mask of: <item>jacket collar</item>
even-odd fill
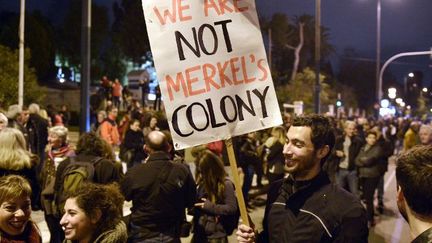
[[[330,183],[330,181],[326,173],[322,171],[316,176],[310,180],[304,181],[296,181],[292,175],[288,175],[284,180],[282,185],[280,189],[280,193],[288,202],[288,199],[299,196],[300,197],[302,196],[307,197],[307,195]]]
[[[412,243],[425,243],[432,242],[432,227],[422,233],[413,240]]]
[[[166,152],[162,151],[154,151],[156,152],[152,152],[149,156],[149,160],[148,158],[149,163],[151,161],[162,160],[166,160],[170,161],[171,159],[170,154]]]

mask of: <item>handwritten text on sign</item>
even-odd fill
[[[143,0],[143,7],[151,46],[169,123],[176,149],[180,149],[231,137],[281,124],[281,117],[262,41],[254,0]]]

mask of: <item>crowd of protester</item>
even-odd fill
[[[238,212],[235,189],[224,168],[229,163],[226,149],[222,140],[192,148],[195,170],[194,176],[184,158],[184,151],[174,151],[162,103],[154,106],[146,99],[134,99],[122,93],[122,87],[117,78],[113,83],[103,76],[99,93],[104,103],[95,110],[90,132],[82,134],[76,144],[70,144],[68,137],[70,116],[66,105],[55,111],[53,107],[42,108],[37,104],[21,107],[15,104],[0,112],[0,202],[15,205],[9,212],[20,219],[21,228],[15,225],[14,232],[0,225],[0,239],[35,239],[30,242],[42,242],[37,227],[30,219],[31,211],[42,210],[50,233],[50,242],[127,242],[140,242],[151,239],[163,242],[177,242],[190,231],[185,213],[193,215],[192,242],[226,242],[232,231],[227,229],[226,221]],[[264,231],[259,234],[252,227],[240,226],[237,235],[240,242],[282,242],[296,235],[295,229],[306,225],[298,225],[287,212],[273,205],[289,203],[296,205],[287,207],[295,214],[300,210],[310,212],[300,206],[311,200],[317,205],[323,202],[314,194],[325,193],[326,200],[337,201],[332,207],[338,206],[347,210],[332,216],[334,209],[324,207],[317,215],[331,221],[335,218],[348,218],[344,223],[345,230],[353,226],[351,221],[355,219],[357,233],[350,235],[339,233],[333,238],[332,232],[339,232],[338,221],[324,233],[309,225],[319,235],[310,242],[318,242],[335,238],[363,242],[368,228],[377,225],[377,214],[384,213],[384,178],[390,156],[409,153],[416,145],[428,146],[432,144],[432,127],[430,122],[407,118],[393,118],[379,119],[358,117],[337,119],[332,117],[316,116],[295,117],[285,116],[284,125],[232,138],[238,168],[243,177],[242,190],[248,211],[263,205],[250,194],[255,176],[257,190],[268,194],[263,225]],[[65,192],[66,176],[71,164],[81,165],[90,163],[92,178],[87,182],[83,181],[72,191]],[[131,215],[123,217],[123,200],[132,201]],[[377,191],[378,207],[374,207],[374,192]],[[301,192],[311,190],[317,185],[313,192],[302,196]],[[307,209],[314,213],[314,205]]]

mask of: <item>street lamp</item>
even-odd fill
[[[388,89],[388,97],[391,99],[395,99],[397,95],[396,94],[397,91],[396,88],[392,87]]]

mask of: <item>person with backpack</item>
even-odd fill
[[[131,212],[129,219],[129,242],[165,242],[180,243],[180,236],[181,226],[184,221],[185,209],[193,206],[195,201],[196,191],[195,182],[189,169],[181,163],[173,163],[170,154],[171,147],[165,134],[159,131],[153,131],[149,133],[146,143],[145,148],[149,155],[145,163],[137,165],[128,170],[124,178],[121,183],[121,190],[125,197],[128,201],[132,200],[132,205]]]
[[[105,158],[106,154],[104,141],[94,133],[91,132],[82,134],[78,141],[76,151],[76,157],[69,158],[63,161],[58,165],[56,173],[56,179],[54,187],[55,199],[56,206],[59,212],[62,213],[67,194],[74,191],[84,182],[92,182],[102,184],[106,184],[114,182],[119,182],[122,177],[122,172],[115,162]]]
[[[66,201],[64,210],[65,212],[61,219],[60,223],[64,231],[66,240],[65,243],[80,242],[105,243],[126,243],[127,239],[127,229],[125,224],[122,219],[122,214],[124,198],[119,189],[117,184],[102,185],[91,183],[83,183],[76,191],[69,195]]]
[[[193,222],[193,233],[192,243],[203,243],[207,242],[216,243],[228,243],[227,236],[232,234],[233,230],[237,227],[239,216],[237,202],[232,181],[228,179],[222,162],[218,156],[206,149],[200,158],[198,164],[201,175],[197,183],[197,201],[194,205],[193,213],[194,217]]]
[[[68,142],[67,135],[68,137],[68,129],[63,126],[54,126],[49,129],[48,142],[46,150],[46,159],[43,165],[41,173],[41,205],[44,212],[44,216],[50,233],[50,243],[60,243],[64,240],[64,235],[59,223],[60,222],[60,218],[57,212],[54,201],[54,185],[56,177],[56,169],[60,163],[70,157],[75,156],[74,148]]]

